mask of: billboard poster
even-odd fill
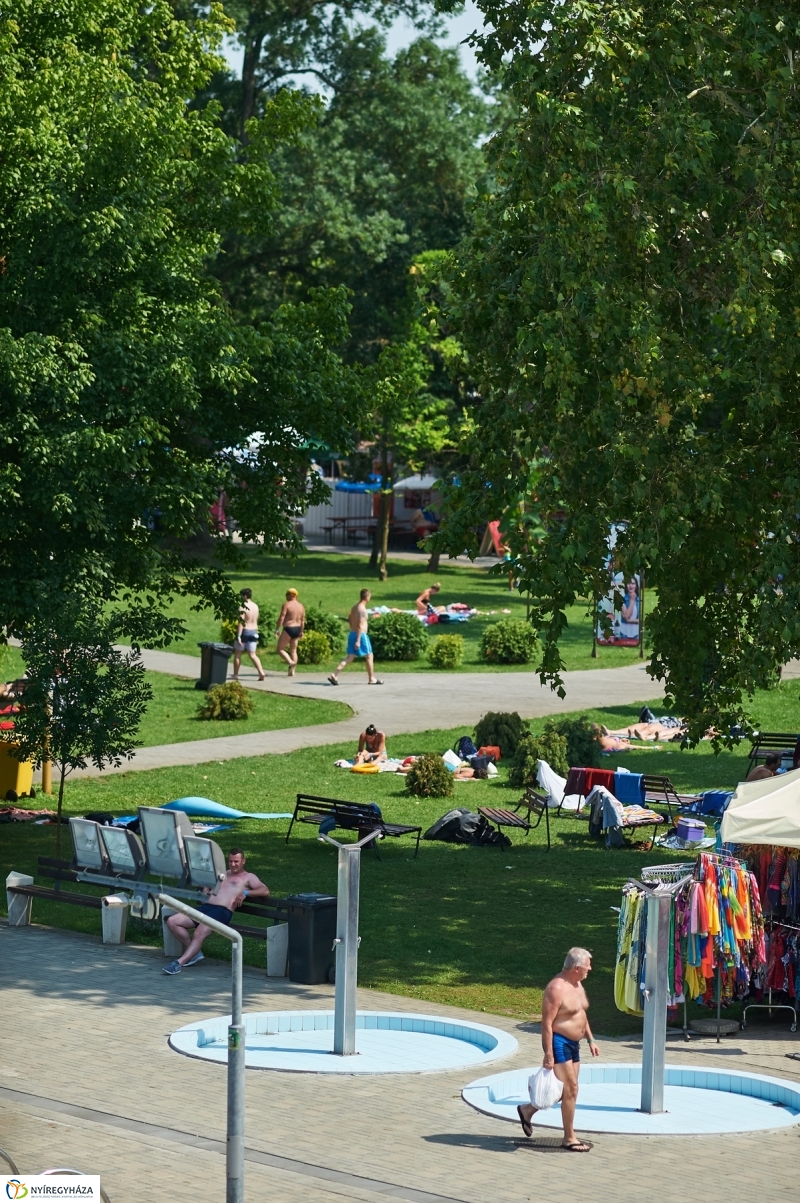
[[[611,622],[611,630],[608,634],[604,631],[602,619],[598,617],[596,638],[597,644],[603,646],[638,647],[640,643],[640,629],[642,586],[640,574],[635,574],[627,578],[620,572],[611,571],[608,593],[599,599],[599,611],[608,615]],[[622,601],[621,609],[615,609],[614,600],[616,594]]]

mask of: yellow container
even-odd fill
[[[16,751],[18,745],[6,742],[0,742],[0,803],[5,800],[9,791],[14,791],[18,797],[30,794],[32,786],[34,765],[32,761],[21,761],[16,759],[12,752]]]

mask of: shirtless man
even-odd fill
[[[245,854],[239,849],[231,849],[228,858],[228,872],[212,894],[207,888],[204,893],[210,894],[210,901],[197,908],[202,913],[229,926],[234,910],[240,906],[246,897],[259,898],[269,896],[270,890],[256,876],[245,868]],[[164,967],[163,972],[172,975],[180,973],[183,967],[194,965],[205,958],[200,948],[213,929],[201,923],[197,924],[186,915],[175,913],[166,918],[168,927],[184,946],[184,953]]]
[[[591,1146],[577,1138],[574,1129],[574,1119],[577,1099],[580,1056],[579,1041],[586,1036],[592,1057],[599,1056],[599,1051],[591,1032],[587,1016],[588,1000],[582,984],[591,969],[591,954],[586,949],[574,947],[567,953],[562,972],[552,979],[545,990],[542,1008],[541,1036],[544,1053],[543,1068],[552,1069],[563,1084],[561,1106],[564,1135],[562,1146],[565,1150],[575,1152],[589,1152]],[[532,1104],[520,1104],[517,1109],[525,1136],[532,1136],[531,1119],[537,1109]]]
[[[257,653],[259,635],[258,631],[259,609],[258,605],[252,601],[252,590],[246,588],[241,591],[242,602],[234,647],[233,670],[233,680],[238,681],[239,672],[242,654],[246,651],[258,674],[259,681],[265,681],[265,675]]]
[[[781,765],[782,757],[779,752],[771,752],[765,757],[764,764],[756,767],[749,773],[746,779],[747,782],[769,779],[776,775]]]
[[[368,619],[366,604],[372,596],[368,588],[360,590],[360,600],[351,609],[349,615],[350,630],[345,658],[340,662],[328,679],[332,685],[339,686],[338,676],[344,667],[357,659],[365,659],[368,676],[368,685],[379,685],[383,683],[375,677],[372,647],[368,634]]]
[[[293,678],[297,662],[297,648],[299,640],[304,635],[305,615],[305,609],[298,599],[298,590],[291,588],[285,593],[286,600],[281,610],[278,620],[275,635],[278,640],[277,651],[279,656],[289,665],[288,676]]]
[[[357,756],[354,760],[356,764],[376,762],[386,760],[386,740],[385,733],[378,731],[374,725],[370,724],[360,736]]]

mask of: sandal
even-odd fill
[[[522,1113],[522,1105],[517,1105],[517,1111],[523,1131],[526,1137],[532,1137],[532,1127],[529,1121],[525,1119]]]
[[[368,681],[368,685],[381,685],[385,683],[382,680],[376,679],[372,681]]]
[[[340,685],[335,676],[331,674],[327,679],[330,684],[336,686]]]
[[[581,1141],[568,1144],[562,1144],[561,1148],[565,1151],[585,1153],[591,1151],[592,1146],[585,1142]]]

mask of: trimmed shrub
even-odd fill
[[[448,769],[441,757],[433,753],[427,753],[414,762],[406,776],[406,792],[418,797],[446,797],[452,794],[454,786],[452,773]]]
[[[326,634],[318,630],[307,630],[297,644],[297,656],[298,664],[306,665],[319,664],[329,659],[332,654],[331,646]]]
[[[539,657],[541,650],[540,643],[530,624],[522,620],[506,618],[486,627],[482,634],[480,642],[480,653],[483,659],[490,663],[503,664],[525,664]]]
[[[585,715],[577,719],[548,720],[544,730],[554,732],[565,737],[567,745],[567,762],[570,767],[599,767],[601,763],[601,749],[597,737],[597,732]]]
[[[475,742],[477,747],[486,746],[499,746],[503,758],[509,759],[514,756],[520,739],[528,733],[528,728],[517,712],[489,712],[480,719],[475,729]]]
[[[567,741],[564,736],[546,728],[539,737],[530,733],[523,736],[519,741],[509,775],[509,784],[516,788],[525,788],[536,781],[537,767],[537,760],[545,760],[555,772],[564,777],[568,773],[567,753]]]
[[[213,686],[207,692],[205,701],[199,706],[197,716],[201,720],[232,721],[246,719],[254,710],[254,701],[250,693],[237,681],[229,681],[224,684]]]
[[[305,631],[321,632],[327,638],[330,648],[330,654],[337,653],[343,649],[344,635],[344,624],[338,616],[317,606],[306,608]],[[308,661],[308,663],[316,663],[320,661]]]
[[[462,661],[464,653],[464,641],[462,635],[440,635],[434,639],[428,650],[428,658],[433,668],[449,670],[456,668]]]
[[[369,635],[376,659],[390,661],[416,661],[426,649],[428,642],[425,626],[413,614],[397,613],[389,613],[370,620],[369,627]]]

